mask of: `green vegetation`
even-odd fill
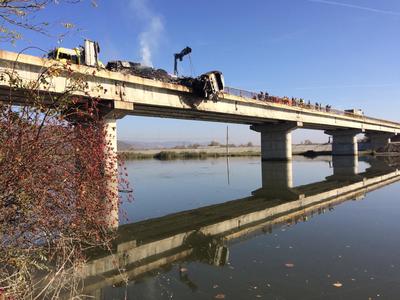
[[[179,152],[171,151],[162,151],[157,153],[151,154],[135,152],[119,152],[119,157],[125,160],[133,160],[152,159],[165,160],[188,159],[199,159],[214,158],[225,157],[228,155],[225,153],[210,152],[200,151],[202,152],[186,151]],[[257,156],[261,156],[260,152],[256,151],[242,151],[244,152],[229,153],[229,157],[240,157]]]
[[[126,151],[128,152],[120,151],[122,152],[118,152],[118,157],[124,160],[137,160],[148,159],[152,159],[154,158],[154,154],[141,153]]]

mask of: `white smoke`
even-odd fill
[[[130,0],[131,7],[135,13],[137,17],[143,21],[145,26],[145,30],[140,33],[139,38],[141,61],[142,64],[148,66],[153,66],[152,59],[152,55],[158,47],[160,39],[164,30],[164,26],[161,17],[157,15],[152,11],[150,9],[148,5],[148,0]]]

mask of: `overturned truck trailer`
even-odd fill
[[[112,61],[107,64],[106,69],[113,71],[137,76],[154,80],[159,80],[165,82],[184,85],[192,89],[193,93],[197,96],[215,101],[217,101],[224,88],[224,78],[222,73],[218,71],[210,71],[195,78],[191,77],[178,77],[168,74],[168,72],[162,69],[157,69],[150,67],[144,66],[139,63],[126,61]]]
[[[201,75],[196,78],[192,78],[193,80],[190,86],[195,94],[201,97],[215,101],[217,101],[219,97],[220,93],[222,93],[224,89],[224,78],[222,73],[218,71],[212,71]]]

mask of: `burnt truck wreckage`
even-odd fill
[[[256,101],[279,104],[306,109],[320,111],[342,115],[350,115],[353,117],[362,118],[364,114],[361,110],[353,108],[343,111],[332,109],[332,105],[327,105],[323,106],[322,103],[312,103],[303,99],[273,96],[266,92],[255,93],[231,88],[225,86],[223,74],[219,71],[211,71],[203,74],[197,77],[178,77],[178,62],[183,60],[184,56],[189,56],[192,51],[191,47],[186,47],[179,52],[174,54],[174,75],[170,74],[166,71],[162,69],[157,69],[134,62],[118,60],[109,62],[105,68],[110,71],[118,72],[173,84],[178,84],[190,88],[193,94],[198,97],[218,101],[219,97],[225,93],[241,97],[250,98]],[[71,49],[58,47],[48,53],[48,58],[60,61],[64,63],[83,65],[103,69],[104,66],[99,59],[100,48],[98,43],[90,40],[85,40],[84,45]]]
[[[224,79],[222,73],[218,71],[213,71],[203,74],[196,78],[190,77],[178,77],[177,65],[178,61],[182,61],[184,56],[189,55],[193,49],[186,47],[179,53],[174,53],[174,71],[175,75],[171,75],[167,71],[146,66],[136,62],[118,60],[108,62],[105,68],[110,71],[123,73],[174,84],[180,84],[192,89],[193,93],[199,97],[217,101],[219,97],[223,92],[224,88]],[[64,48],[60,47],[53,50],[48,53],[48,58],[71,64],[86,65],[91,67],[104,68],[104,66],[99,59],[100,48],[97,42],[85,40],[84,45],[73,49]]]
[[[217,101],[224,88],[224,78],[222,73],[218,71],[210,71],[195,78],[191,77],[178,77],[170,74],[166,71],[162,69],[156,69],[151,67],[143,66],[142,64],[134,62],[116,60],[118,61],[110,61],[106,66],[107,70],[133,75],[154,80],[162,81],[167,83],[178,84],[191,88],[194,94],[199,97]]]

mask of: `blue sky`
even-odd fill
[[[64,22],[74,23],[77,29],[62,41],[62,46],[71,47],[80,44],[83,38],[89,38],[100,42],[102,60],[123,59],[140,61],[145,53],[154,66],[172,71],[172,54],[189,45],[193,50],[192,57],[194,76],[216,68],[224,73],[227,85],[254,91],[265,90],[280,96],[294,96],[328,104],[340,109],[357,107],[363,109],[367,115],[399,121],[400,100],[400,1],[396,0],[250,0],[246,1],[210,0],[195,1],[171,0],[121,0],[115,1],[97,0],[97,9],[92,6],[89,1],[75,5],[55,5],[44,11],[37,17],[52,21],[54,31]],[[137,117],[126,117],[118,122],[119,138],[124,140],[157,141],[181,140],[205,142],[214,139],[224,141],[226,124]],[[14,46],[5,43],[1,48],[17,51],[30,44],[47,50],[57,45],[56,38],[26,32],[25,39]],[[239,143],[250,141],[258,143],[258,134],[251,132],[247,126],[229,124],[232,142]],[[327,141],[327,137],[320,132],[299,130],[294,133],[295,143],[307,138],[317,141]],[[187,75],[191,75],[192,68],[187,60],[182,65],[181,71]],[[31,50],[33,54],[42,55],[37,51]]]

